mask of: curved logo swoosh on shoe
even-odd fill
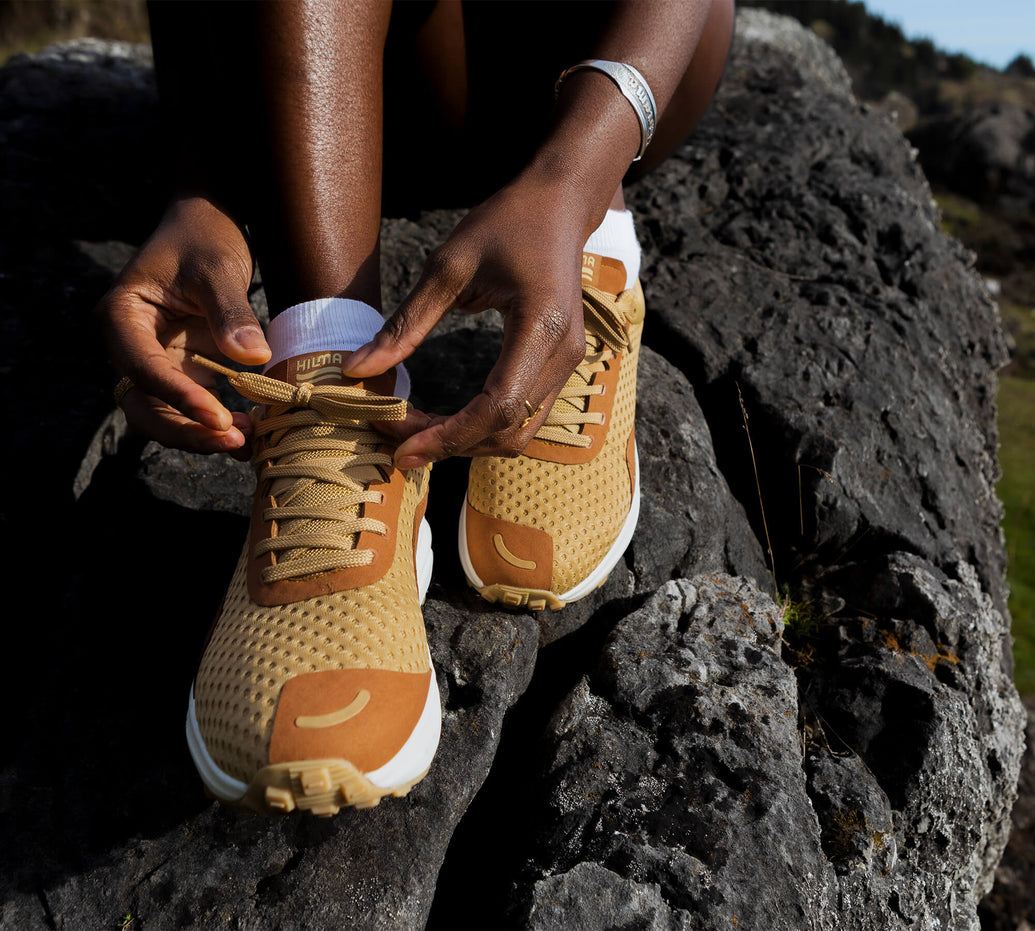
[[[345,722],[362,712],[370,700],[371,696],[368,690],[362,689],[349,704],[342,708],[322,715],[308,716],[298,716],[294,722],[296,727],[314,729],[331,727]]]
[[[522,559],[511,552],[505,545],[502,534],[498,533],[492,537],[494,546],[499,555],[508,563],[517,568],[528,570],[534,570],[538,564],[534,561]]]

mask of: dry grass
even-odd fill
[[[54,42],[89,36],[108,39],[119,39],[135,42],[149,42],[148,19],[144,0],[5,0],[0,5],[0,64],[17,53],[33,53]]]

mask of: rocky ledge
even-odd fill
[[[83,42],[11,60],[0,72],[0,125],[5,233],[0,252],[5,366],[19,401],[8,401],[5,518],[14,604],[6,638],[13,695],[0,786],[3,832],[0,928],[165,927],[972,928],[1007,840],[1024,742],[1024,713],[1012,684],[996,462],[995,375],[1006,354],[996,312],[962,247],[939,231],[939,216],[912,150],[890,120],[855,103],[838,60],[810,34],[775,16],[742,10],[733,58],[715,106],[679,154],[628,193],[644,243],[648,318],[637,411],[643,490],[640,530],[624,561],[594,596],[558,614],[500,613],[470,595],[451,546],[466,478],[463,462],[438,466],[429,514],[439,557],[426,615],[445,711],[443,743],[430,775],[405,799],[331,819],[242,817],[204,799],[181,734],[185,700],[202,639],[244,535],[248,468],[172,453],[125,436],[88,312],[161,204],[160,138],[146,50]],[[411,366],[422,405],[447,410],[478,386],[501,340],[496,319],[452,319],[429,339]],[[384,275],[391,304],[459,215],[439,212],[384,222]]]

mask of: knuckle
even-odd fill
[[[463,269],[461,261],[456,251],[447,245],[443,245],[433,250],[428,256],[424,266],[424,277],[428,280],[434,280],[440,289],[457,295],[463,286]]]
[[[560,347],[562,357],[568,369],[573,370],[581,362],[585,355],[586,347],[584,331],[572,329],[568,332]]]
[[[224,282],[232,282],[236,284],[241,281],[242,273],[241,265],[235,256],[224,252],[205,251],[191,254],[186,261],[184,270],[192,277],[202,281],[209,282],[216,286]]]
[[[547,304],[540,309],[533,322],[533,326],[537,336],[550,344],[562,343],[570,334],[574,328],[568,317],[557,304]]]
[[[404,345],[406,341],[405,336],[410,326],[410,314],[405,310],[399,310],[385,322],[375,338],[375,343],[383,348],[389,348]]]
[[[447,458],[458,455],[463,451],[461,445],[454,437],[448,436],[443,436],[440,441],[440,447],[443,457]]]
[[[523,401],[511,395],[488,394],[488,401],[490,416],[490,422],[497,427],[509,426],[518,421],[523,419],[525,410]]]
[[[93,315],[100,325],[107,328],[113,328],[120,315],[122,300],[122,292],[117,284],[103,295],[93,309]]]

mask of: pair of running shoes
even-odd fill
[[[255,428],[256,493],[248,539],[207,641],[189,700],[186,739],[207,792],[224,802],[259,812],[307,811],[331,816],[343,807],[370,808],[387,795],[402,796],[429,771],[442,725],[439,695],[421,611],[432,572],[431,532],[424,518],[431,467],[401,471],[393,467],[392,448],[373,424],[405,417],[406,401],[393,397],[395,371],[361,382],[342,376],[345,353],[318,353],[284,360],[265,375],[230,373],[233,386],[263,407]],[[625,289],[625,268],[615,259],[583,255],[583,303],[587,349],[528,448],[517,458],[475,457],[459,524],[459,552],[466,579],[486,600],[506,605],[558,609],[600,587],[629,544],[638,516],[639,478],[634,431],[636,368],[645,308],[640,285]]]

